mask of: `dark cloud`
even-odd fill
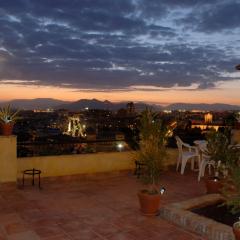
[[[32,84],[66,86],[78,88],[109,89],[122,89],[135,85],[148,85],[164,87],[181,86],[189,86],[194,83],[198,84],[200,89],[213,88],[217,81],[224,81],[231,80],[231,78],[223,77],[222,72],[233,72],[237,59],[233,46],[227,46],[226,41],[232,41],[231,37],[224,40],[224,45],[219,45],[214,42],[214,37],[208,40],[212,32],[221,34],[223,30],[237,30],[239,25],[239,1],[175,0],[171,1],[145,0],[103,0],[99,1],[79,0],[13,0],[11,1],[0,1],[0,81],[6,79],[38,80],[38,82],[28,82]],[[202,37],[205,41],[200,41]]]
[[[196,8],[187,15],[183,20],[184,23],[190,26],[194,29],[199,31],[208,32],[206,33],[220,32],[225,30],[230,31],[236,28],[240,28],[240,1],[218,1],[214,4],[208,4],[201,8]]]

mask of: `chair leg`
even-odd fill
[[[211,173],[211,166],[212,165],[208,164],[208,170],[209,176]]]
[[[180,157],[180,155],[177,160],[176,172],[177,170],[178,172],[178,170],[180,163],[180,159],[181,161]]]
[[[182,160],[181,169],[181,173],[183,176],[185,168],[186,167],[187,159],[183,158]]]
[[[198,157],[198,169],[200,169],[201,161],[201,157],[199,155]]]
[[[202,161],[199,168],[198,181],[200,181],[201,177],[204,177],[205,167],[206,167],[205,162],[203,159]]]
[[[195,163],[194,165],[195,161],[195,158],[192,157],[191,160],[191,170],[194,170],[194,167]]]
[[[199,169],[198,177],[198,181],[200,181],[202,173],[202,163]]]

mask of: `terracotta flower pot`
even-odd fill
[[[5,136],[10,136],[12,134],[13,128],[13,124],[9,123],[1,123],[0,128],[1,126],[1,134]]]
[[[236,240],[240,240],[240,226],[239,222],[237,222],[233,224],[233,232],[235,236],[235,238]]]
[[[207,191],[208,194],[219,193],[221,193],[222,183],[222,181],[217,178],[209,178],[205,180],[205,183]]]
[[[143,215],[152,216],[158,215],[159,211],[160,201],[160,194],[150,194],[144,191],[142,191],[138,193],[138,196],[140,204],[141,211]]]

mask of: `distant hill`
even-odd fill
[[[111,102],[106,100],[107,101],[102,101],[95,99],[82,99],[80,100],[66,104],[64,104],[56,107],[58,108],[62,108],[67,109],[73,111],[78,111],[86,108],[93,109],[111,109],[111,110],[117,106],[115,104]],[[117,105],[121,108],[122,107],[123,107],[122,105],[118,103]]]
[[[66,104],[70,102],[55,99],[49,98],[37,98],[35,99],[17,99],[6,102],[0,102],[0,106],[5,106],[9,104],[11,105],[11,107],[20,109],[25,110],[41,109],[54,108],[62,104]]]
[[[126,104],[129,102],[122,102],[114,103],[106,100],[102,101],[95,99],[82,99],[77,101],[71,102],[65,101],[49,98],[37,98],[35,99],[17,99],[7,102],[0,102],[0,106],[10,104],[12,107],[25,110],[54,108],[52,109],[66,109],[72,111],[78,111],[82,110],[86,108],[93,109],[102,109],[111,110],[115,111],[121,108],[126,108]],[[202,103],[198,104],[178,103],[171,104],[167,106],[163,107],[159,105],[149,104],[142,102],[136,102],[135,105],[136,110],[139,111],[144,110],[147,106],[151,107],[155,110],[163,110],[161,109],[176,110],[182,109],[189,110],[194,110],[215,111],[238,110],[240,110],[240,106],[236,105],[224,104],[220,103],[212,104],[206,104]]]
[[[219,111],[236,110],[240,110],[240,106],[236,105],[224,104],[220,103],[210,104],[206,104],[202,103],[198,104],[178,103],[173,103],[175,104],[171,104],[165,107],[165,109],[174,110],[184,109],[185,110],[195,110],[212,111]]]
[[[75,102],[70,103],[57,106],[57,108],[62,108],[67,109],[73,111],[78,111],[86,108],[93,109],[98,109],[113,110],[117,110],[122,108],[126,108],[126,104],[129,102],[123,102],[115,103],[105,100],[106,101],[102,101],[95,99],[82,99]],[[141,103],[135,103],[135,106],[136,110],[142,110],[149,106],[148,104],[139,102]],[[154,105],[150,105],[154,108],[160,108],[160,106]]]

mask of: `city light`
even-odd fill
[[[118,143],[117,145],[117,149],[120,151],[122,151],[124,147],[125,146],[121,143]]]

